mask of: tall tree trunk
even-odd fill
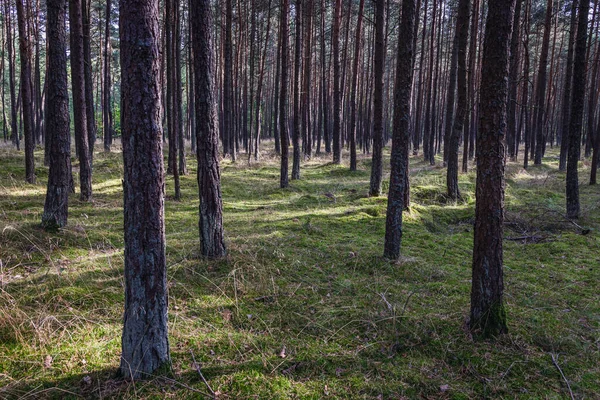
[[[224,78],[223,76],[224,104],[223,110],[224,116],[224,126],[223,139],[224,153],[230,155],[234,161],[235,157],[235,151],[233,117],[233,47],[232,41],[233,9],[232,0],[225,0],[226,5],[225,7],[226,19],[224,27],[225,31],[224,56]]]
[[[456,27],[457,65],[457,102],[456,115],[453,124],[452,132],[449,138],[448,153],[447,186],[448,196],[453,199],[460,199],[460,194],[458,183],[458,154],[460,142],[460,138],[464,128],[465,117],[467,112],[467,80],[466,57],[468,41],[470,6],[470,0],[459,0]]]
[[[383,106],[385,57],[386,53],[384,32],[385,30],[385,0],[376,0],[375,5],[375,27],[374,60],[374,80],[373,111],[374,115],[372,164],[371,171],[369,196],[380,196],[382,192],[383,166],[383,139],[384,113]],[[412,46],[413,52],[415,47],[415,41],[413,40]]]
[[[261,61],[256,96],[256,109],[255,126],[254,130],[255,134],[254,145],[254,157],[255,161],[258,161],[260,157],[259,150],[259,145],[261,133],[262,111],[261,105],[262,97],[263,83],[265,72],[265,66],[267,55],[267,50],[269,43],[271,20],[271,6],[272,0],[269,0],[268,7],[267,24],[265,34],[265,41],[263,53],[261,57]]]
[[[342,143],[341,124],[341,113],[342,95],[340,71],[340,32],[341,10],[341,0],[335,0],[335,6],[333,18],[332,44],[333,60],[333,73],[334,77],[333,96],[333,164],[341,164]]]
[[[325,143],[324,147],[327,154],[331,154],[331,142],[329,126],[328,109],[329,105],[328,105],[329,81],[329,69],[326,64],[325,30],[326,2],[321,2],[321,67],[322,73],[321,88],[322,92],[321,94],[322,98],[321,103],[323,123],[323,139]]]
[[[5,0],[6,32],[7,51],[9,70],[9,85],[11,108],[11,134],[13,143],[16,147],[20,151],[20,140],[18,128],[18,103],[16,95],[16,91],[15,68],[13,38],[12,13],[9,5],[9,1]]]
[[[47,144],[49,148],[49,170],[47,190],[42,223],[45,229],[52,231],[67,225],[68,213],[68,197],[70,190],[70,178],[71,164],[70,153],[69,104],[67,76],[67,37],[66,30],[67,0],[47,0],[47,58],[46,81],[47,88],[45,122],[47,134]]]
[[[424,150],[424,159],[430,163],[430,165],[434,165],[435,161],[435,153],[433,149],[433,144],[435,128],[435,123],[432,119],[433,88],[433,80],[435,65],[434,66],[435,55],[434,51],[435,47],[435,43],[436,23],[438,0],[433,0],[433,5],[431,29],[431,33],[429,53],[429,61],[428,74],[426,88],[426,105],[423,142]]]
[[[600,66],[600,41],[598,41],[593,62],[590,85],[590,92],[588,98],[587,132],[593,142],[593,150],[590,180],[591,185],[596,185],[597,168],[599,153],[598,144],[600,133],[595,130],[595,122],[597,99],[597,94],[598,70]]]
[[[353,65],[352,80],[350,88],[351,95],[350,96],[350,130],[349,134],[350,140],[350,170],[355,172],[357,168],[356,151],[356,117],[357,87],[358,78],[359,60],[361,52],[361,43],[362,25],[364,5],[364,0],[360,0],[359,5],[358,16],[356,28],[356,33],[354,54]]]
[[[196,112],[199,120],[196,127],[198,170],[198,179],[200,198],[200,218],[199,223],[200,231],[201,253],[204,257],[219,258],[226,255],[223,230],[218,141],[218,131],[214,83],[214,52],[212,46],[212,13],[210,7],[210,0],[195,0],[191,2],[190,18],[193,25],[193,38],[192,42],[194,58],[195,91],[198,95],[196,103]]]
[[[506,110],[508,95],[508,69],[512,26],[515,0],[490,0],[486,24],[482,64],[480,96],[479,125],[477,135],[477,168],[476,201],[472,277],[470,328],[474,334],[485,337],[495,336],[507,332],[506,316],[503,298],[503,231],[506,152],[505,148]]]
[[[106,5],[106,11],[104,53],[104,76],[103,107],[104,151],[109,152],[112,144],[113,124],[113,118],[111,100],[112,83],[111,72],[111,67],[112,49],[110,43],[111,35],[110,31],[112,10],[111,9],[111,0],[107,0]]]
[[[405,207],[404,201],[407,188],[406,183],[408,179],[408,160],[410,140],[410,107],[412,83],[414,48],[413,50],[413,40],[415,17],[415,0],[403,0],[399,33],[396,69],[396,80],[394,98],[394,114],[390,180],[386,219],[386,229],[384,251],[384,257],[394,260],[400,258],[400,251],[402,235],[402,214]]]
[[[553,0],[547,0],[546,13],[542,45],[539,62],[539,68],[537,80],[535,118],[535,141],[536,139],[534,165],[541,165],[542,161],[543,151],[546,138],[544,132],[544,118],[547,111],[545,108],[547,77],[547,70],[550,35],[552,20]]]
[[[177,122],[177,130],[176,130],[178,146],[178,169],[179,175],[187,175],[188,173],[186,164],[184,131],[183,114],[183,98],[182,75],[182,67],[181,62],[182,58],[181,43],[181,29],[182,25],[181,20],[181,13],[180,0],[175,0],[174,3],[175,30],[173,39],[175,57],[174,62],[175,69],[174,70],[175,107],[174,106]]]
[[[310,103],[311,83],[312,76],[311,72],[312,64],[312,50],[313,0],[306,0],[303,9],[303,13],[304,43],[303,86],[301,103],[303,140],[304,154],[307,159],[310,159],[312,155],[311,117],[310,111],[311,111]]]
[[[20,80],[21,86],[20,88],[21,94],[23,114],[23,122],[25,145],[25,165],[26,181],[29,183],[35,183],[36,178],[35,173],[34,154],[35,140],[33,128],[34,128],[32,88],[31,82],[31,39],[29,31],[27,28],[27,16],[25,13],[29,7],[24,7],[23,0],[16,0],[19,37],[19,41],[21,68]]]
[[[300,102],[300,90],[302,55],[301,51],[302,47],[301,10],[302,8],[301,0],[296,0],[296,6],[295,13],[296,17],[295,24],[295,58],[294,56],[293,107],[292,144],[293,148],[293,160],[291,178],[293,180],[300,179],[300,145],[299,141],[301,128],[300,123],[301,119]]]
[[[465,122],[462,167],[462,173],[468,173],[468,163],[470,151],[470,144],[472,133],[472,125],[476,125],[475,120],[476,90],[476,72],[477,50],[479,27],[479,14],[480,0],[474,0],[473,11],[471,16],[470,33],[469,59],[468,76],[468,89],[469,109],[467,113]]]
[[[517,102],[519,79],[520,57],[520,43],[521,39],[520,30],[520,20],[522,0],[516,0],[513,25],[513,32],[511,38],[511,48],[509,70],[509,86],[507,124],[507,136],[508,154],[511,160],[515,161],[517,157],[516,151],[518,138],[517,137]]]
[[[162,146],[160,91],[159,28],[159,0],[142,0],[135,2],[120,0],[120,49],[122,73],[122,121],[124,172],[125,306],[120,373],[130,379],[149,378],[152,374],[170,363],[167,310],[168,306],[164,212],[164,176]]]
[[[95,115],[93,88],[92,63],[91,54],[91,39],[90,35],[91,15],[91,5],[90,0],[82,0],[82,13],[83,39],[84,61],[84,78],[86,102],[86,121],[88,138],[88,142],[90,162],[90,168],[93,164],[93,159],[94,147],[97,135],[97,129]]]
[[[582,123],[583,125],[583,113],[585,96],[586,76],[586,50],[588,17],[590,0],[580,0],[578,19],[578,25],[575,49],[573,76],[573,91],[570,118],[568,151],[566,185],[566,205],[567,217],[571,219],[579,219],[580,211],[579,189],[578,174],[578,165],[580,154]]]
[[[288,36],[289,28],[288,24],[289,18],[289,0],[281,0],[281,13],[280,24],[281,34],[280,38],[281,58],[281,82],[279,110],[280,114],[279,118],[281,143],[281,156],[280,179],[280,188],[287,188],[289,185],[288,175],[289,161],[289,148],[288,125],[287,97],[288,89]]]
[[[71,47],[70,53],[73,101],[73,106],[75,133],[76,140],[78,140],[80,172],[80,197],[82,201],[90,201],[92,193],[92,180],[87,129],[87,113],[85,87],[84,56],[82,14],[82,0],[69,0],[70,37]]]

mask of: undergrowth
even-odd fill
[[[556,154],[551,149],[544,165],[524,170],[512,162],[507,167],[505,246],[505,291],[509,333],[493,341],[474,341],[464,327],[469,305],[475,195],[475,172],[459,175],[462,200],[453,204],[445,195],[445,168],[431,167],[419,158],[411,159],[411,206],[405,217],[401,262],[391,263],[382,258],[386,197],[368,197],[370,159],[364,155],[356,173],[321,156],[302,163],[302,180],[292,181],[289,189],[278,189],[278,158],[266,152],[260,162],[222,161],[225,232],[230,254],[226,260],[208,261],[199,258],[198,203],[194,158],[188,157],[190,174],[182,177],[182,202],[172,201],[172,179],[167,177],[166,225],[169,290],[169,327],[172,362],[170,374],[135,383],[123,382],[114,377],[119,364],[124,288],[123,270],[122,154],[95,153],[93,202],[83,204],[71,195],[68,227],[57,233],[45,233],[40,227],[47,177],[40,150],[36,151],[38,184],[24,184],[23,155],[9,148],[0,148],[0,398],[205,398],[209,391],[196,367],[221,399],[351,398],[368,399],[567,398],[570,386],[575,398],[596,398],[600,392],[600,240],[600,190],[586,185],[590,165],[581,164],[582,218],[574,224],[564,218],[564,173],[558,172]]]

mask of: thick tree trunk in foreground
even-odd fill
[[[385,22],[385,0],[376,0],[375,5],[375,26],[374,71],[373,118],[373,146],[372,161],[369,196],[380,196],[382,192],[383,166],[383,145],[384,107],[383,103],[384,95],[385,44],[384,28]]]
[[[72,82],[73,102],[74,125],[76,133],[77,147],[79,151],[80,177],[80,199],[83,201],[89,201],[92,194],[91,162],[89,154],[89,149],[87,129],[87,114],[85,88],[84,55],[82,18],[82,0],[69,0],[70,35],[71,43],[70,53]]]
[[[23,127],[25,143],[25,165],[26,181],[29,183],[35,183],[36,178],[35,174],[34,155],[35,140],[33,128],[34,128],[33,109],[33,98],[31,81],[31,43],[25,11],[23,0],[16,0],[19,37],[20,59],[21,65],[20,78],[21,87],[20,85],[23,116]]]
[[[579,219],[580,209],[578,171],[578,165],[580,154],[581,136],[585,95],[586,77],[586,48],[588,16],[590,0],[581,0],[578,15],[578,25],[575,52],[573,74],[572,100],[570,116],[569,135],[567,167],[566,186],[566,207],[567,217],[571,219]]]
[[[48,42],[47,55],[46,85],[47,89],[45,111],[46,140],[49,147],[49,171],[47,191],[42,221],[42,225],[48,230],[55,230],[67,225],[68,211],[68,197],[70,190],[70,176],[71,164],[70,153],[69,104],[67,76],[67,37],[66,30],[67,0],[47,0],[47,29],[46,33]]]
[[[396,70],[396,81],[394,99],[394,114],[390,182],[387,207],[386,228],[384,251],[384,257],[394,260],[400,258],[400,251],[402,235],[402,216],[405,206],[405,192],[408,188],[408,161],[410,140],[411,136],[410,129],[410,106],[412,83],[414,50],[413,45],[413,40],[415,17],[415,0],[403,0],[402,7]]]
[[[211,258],[218,258],[226,255],[226,249],[224,241],[222,214],[222,202],[220,180],[218,137],[218,122],[216,110],[216,101],[214,93],[213,50],[211,46],[212,26],[212,12],[210,8],[210,0],[196,0],[191,3],[192,40],[194,59],[195,92],[198,96],[195,104],[197,117],[196,132],[198,168],[198,179],[200,198],[200,216],[199,220],[201,251],[202,255]]]
[[[476,205],[472,275],[470,329],[474,334],[489,337],[507,332],[506,317],[503,299],[503,232],[505,179],[504,174],[506,157],[505,140],[508,85],[507,79],[508,75],[509,48],[512,26],[515,0],[490,0],[484,40],[481,79],[481,91],[479,117],[479,126],[477,134],[477,164]]]
[[[449,139],[448,148],[448,154],[447,185],[448,196],[452,199],[460,199],[460,194],[458,183],[459,153],[460,138],[464,128],[465,117],[467,112],[467,80],[466,57],[468,42],[469,21],[470,7],[470,0],[459,0],[456,30],[457,58],[457,102],[456,113]]]
[[[164,173],[162,152],[160,68],[159,51],[159,0],[140,0],[135,2],[120,0],[120,26],[122,81],[122,121],[124,169],[125,308],[120,371],[123,376],[133,379],[146,378],[170,362],[167,317],[168,298],[167,293],[164,214]]]

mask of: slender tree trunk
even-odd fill
[[[333,107],[333,164],[341,164],[342,143],[341,124],[341,115],[342,95],[340,71],[340,31],[341,9],[341,0],[335,0],[335,6],[333,20],[332,42],[334,86],[333,91],[334,102]]]
[[[580,215],[579,184],[578,179],[578,165],[580,154],[582,123],[583,125],[583,113],[585,96],[586,76],[586,50],[588,17],[590,0],[580,0],[578,19],[578,25],[575,49],[573,76],[573,91],[570,118],[566,186],[566,205],[567,217],[571,219],[577,219]]]
[[[224,57],[224,75],[223,79],[224,101],[223,114],[224,112],[224,126],[223,139],[224,153],[230,155],[235,161],[235,145],[234,141],[233,112],[233,51],[232,36],[233,14],[233,7],[232,0],[225,0],[225,4],[226,19],[224,28],[225,30]]]
[[[159,0],[142,0],[135,2],[120,0],[120,49],[122,73],[122,121],[124,172],[125,306],[120,373],[130,379],[146,378],[170,363],[167,310],[168,304],[166,262],[166,247],[164,217],[164,178],[161,124],[159,39]]]
[[[477,134],[477,164],[476,205],[473,254],[470,328],[473,333],[485,337],[495,336],[507,332],[505,308],[503,298],[503,233],[506,149],[505,151],[506,111],[508,95],[508,69],[512,26],[515,0],[490,0],[485,31],[482,65],[480,94],[479,126]]]
[[[92,63],[91,52],[91,39],[90,35],[91,15],[91,0],[82,0],[82,13],[83,39],[84,61],[84,78],[86,102],[86,121],[88,138],[88,142],[90,162],[90,169],[93,165],[93,159],[94,147],[97,135],[97,129],[95,115],[93,88]]]
[[[12,13],[9,5],[9,1],[5,0],[4,7],[5,5],[7,51],[9,70],[9,85],[11,108],[11,134],[13,143],[16,147],[20,151],[20,140],[18,128],[18,103],[16,95],[15,65],[13,40],[12,33],[13,35]]]
[[[598,70],[600,66],[600,41],[598,41],[593,62],[590,85],[590,92],[588,98],[587,132],[593,142],[593,150],[590,180],[591,186],[596,184],[598,157],[599,152],[598,144],[600,133],[595,131],[595,122],[597,99]]]
[[[394,115],[390,180],[386,219],[386,229],[384,251],[384,257],[394,260],[399,260],[402,235],[402,214],[404,210],[405,191],[408,190],[406,183],[408,179],[408,162],[410,139],[410,107],[412,83],[414,48],[413,50],[413,40],[415,17],[415,0],[403,0],[399,33],[396,72],[396,81],[394,97]]]
[[[299,140],[301,128],[300,123],[301,118],[300,103],[300,97],[301,65],[302,61],[301,57],[302,41],[301,18],[301,6],[302,8],[301,0],[296,0],[296,6],[295,13],[296,17],[295,24],[295,51],[293,91],[293,126],[292,134],[293,160],[291,178],[293,180],[300,179],[300,145]]]
[[[520,30],[520,20],[522,0],[516,0],[513,25],[513,32],[511,38],[511,47],[509,71],[509,86],[507,124],[507,136],[508,154],[511,160],[515,161],[517,157],[516,147],[517,148],[517,102],[519,80],[520,54],[520,43],[521,39]]]
[[[357,168],[356,151],[356,117],[357,87],[358,78],[359,60],[361,52],[361,43],[362,25],[364,5],[364,0],[360,0],[359,4],[358,17],[356,29],[356,33],[354,54],[353,65],[352,80],[350,88],[351,95],[350,102],[350,129],[349,133],[350,141],[350,170],[355,172]]]
[[[69,0],[70,37],[71,43],[70,55],[73,99],[73,107],[75,131],[76,133],[75,137],[78,142],[80,171],[80,197],[82,201],[90,201],[92,193],[91,161],[89,154],[89,149],[87,129],[87,113],[85,87],[84,56],[82,14],[82,0]]]
[[[104,150],[109,153],[110,151],[112,143],[113,125],[113,120],[111,100],[112,83],[111,72],[111,67],[112,49],[110,43],[111,36],[110,31],[112,9],[111,0],[107,0],[106,5],[105,37],[104,48],[104,89],[103,94],[104,102],[103,120],[104,138]]]
[[[552,18],[553,0],[547,0],[546,13],[544,29],[544,33],[539,63],[539,68],[537,81],[535,119],[535,141],[536,139],[534,165],[541,165],[542,161],[543,151],[546,138],[544,134],[544,118],[547,111],[545,108],[546,93],[547,77],[547,70],[549,46]]]
[[[281,157],[280,180],[280,188],[287,188],[289,184],[288,176],[289,160],[288,117],[287,104],[288,82],[288,36],[289,28],[288,24],[289,18],[289,0],[281,0],[281,14],[280,23],[281,35],[280,39],[281,57],[281,84],[279,110],[280,114],[279,118],[281,142]]]
[[[16,0],[19,37],[19,41],[21,68],[20,80],[21,86],[20,88],[21,94],[23,114],[23,123],[25,143],[25,165],[26,181],[33,184],[36,180],[35,172],[34,155],[35,140],[33,128],[33,106],[31,76],[31,43],[29,31],[27,28],[27,16],[25,13],[29,7],[24,7],[23,0]]]
[[[480,0],[474,0],[473,11],[471,16],[470,31],[469,61],[468,74],[468,89],[469,109],[467,112],[464,132],[463,147],[462,172],[467,174],[468,170],[468,163],[470,151],[470,144],[472,133],[472,125],[475,125],[476,85],[476,70],[477,50],[479,26],[479,14]]]
[[[459,0],[456,27],[457,69],[457,102],[456,115],[453,124],[452,132],[449,138],[448,153],[447,186],[448,196],[453,199],[458,199],[461,197],[458,185],[458,154],[460,142],[460,138],[464,128],[465,117],[467,112],[467,79],[466,56],[468,44],[469,21],[470,7],[470,0]]]
[[[200,218],[199,223],[200,231],[201,255],[211,258],[219,258],[227,255],[224,240],[222,214],[222,201],[220,183],[219,154],[218,143],[218,130],[215,98],[213,65],[214,53],[212,46],[212,13],[210,7],[210,0],[195,0],[191,2],[190,18],[193,25],[193,35],[194,71],[196,87],[195,91],[198,95],[198,99],[195,104],[198,121],[196,128],[198,168],[198,180],[200,196]]]
[[[312,145],[311,126],[312,124],[310,111],[311,111],[310,103],[311,83],[312,76],[311,72],[312,64],[312,41],[313,9],[313,0],[306,0],[303,7],[304,33],[304,46],[303,85],[301,105],[302,115],[303,144],[305,158],[310,159],[312,155]]]
[[[45,110],[47,138],[49,149],[49,170],[47,190],[42,223],[45,229],[52,231],[67,225],[68,213],[68,197],[70,190],[70,174],[71,168],[69,131],[69,104],[67,76],[67,35],[66,30],[67,0],[47,0],[47,57],[46,84],[48,89]]]
[[[383,106],[385,57],[386,53],[384,31],[385,33],[385,0],[376,0],[375,5],[375,26],[374,71],[374,84],[373,109],[374,115],[372,163],[369,196],[380,196],[382,192],[383,166],[383,139],[384,113]],[[414,53],[415,42],[413,39],[412,48]]]
[[[322,80],[321,84],[322,96],[321,108],[323,121],[323,139],[325,143],[324,147],[327,154],[331,154],[331,142],[329,126],[328,109],[329,105],[328,105],[329,81],[329,69],[326,64],[325,30],[326,2],[321,2],[321,58]]]

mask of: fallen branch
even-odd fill
[[[196,362],[194,354],[192,350],[190,348],[190,351],[192,358],[194,366],[196,370],[200,376],[202,380],[207,387],[213,398],[216,399],[217,397],[216,393],[213,390],[205,378],[201,370],[201,368],[200,364]]]
[[[553,355],[555,354],[550,353],[554,366],[557,368],[566,384],[569,391],[570,397],[573,400],[575,400],[569,381],[567,379],[558,363],[558,356]]]

